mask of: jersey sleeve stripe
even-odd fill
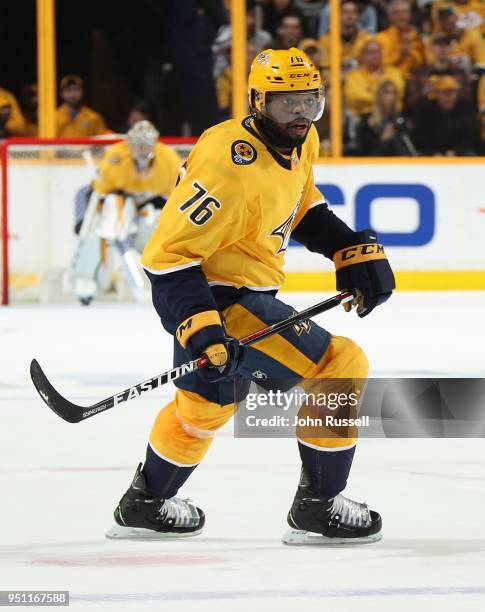
[[[157,275],[163,275],[175,272],[186,269],[191,267],[198,266],[202,263],[202,260],[195,260],[189,263],[160,270],[155,269],[144,266],[144,269],[152,274]]]

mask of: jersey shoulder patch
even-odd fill
[[[252,163],[256,160],[257,156],[257,152],[253,145],[247,141],[243,140],[237,140],[232,143],[231,148],[231,155],[233,163],[237,165],[247,165]]]

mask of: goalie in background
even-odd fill
[[[75,231],[80,238],[71,264],[65,275],[64,287],[67,292],[75,295],[85,306],[100,292],[112,288],[114,273],[120,270],[124,273],[135,299],[141,298],[144,282],[138,267],[139,254],[156,226],[160,211],[174,187],[182,161],[178,154],[168,146],[158,141],[159,133],[150,121],[138,121],[128,132],[126,140],[113,145],[108,149],[100,162],[97,175],[93,182],[77,191],[75,202]]]

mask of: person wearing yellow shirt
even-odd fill
[[[359,13],[357,4],[352,0],[344,0],[341,5],[341,30],[342,68],[344,72],[357,67],[359,54],[363,44],[373,37],[370,33],[358,27],[359,19]],[[327,72],[330,66],[330,34],[325,34],[320,37],[318,42],[322,50],[321,67]],[[303,44],[299,45],[303,48]]]
[[[485,35],[485,3],[481,0],[453,0],[451,3],[450,0],[436,0],[432,2],[432,11],[431,9],[433,32],[440,32],[440,23],[438,13],[440,9],[449,7],[451,5],[458,15],[457,27],[461,29],[474,29]]]
[[[291,236],[312,251],[333,259],[337,266],[337,288],[370,290],[367,306],[363,303],[362,317],[389,298],[394,288],[394,277],[375,233],[370,230],[355,232],[331,212],[314,181],[313,166],[318,157],[319,139],[313,124],[323,113],[325,98],[321,74],[301,49],[265,49],[254,58],[248,80],[249,117],[228,120],[206,130],[190,153],[183,174],[161,214],[159,224],[143,251],[142,263],[151,282],[153,303],[164,328],[174,336],[175,366],[206,354],[209,366],[175,382],[176,394],[157,416],[149,438],[145,464],[138,467],[133,481],[114,511],[116,525],[106,533],[109,538],[159,538],[201,534],[205,519],[204,511],[176,494],[208,452],[214,433],[230,419],[247,392],[251,379],[271,384],[266,389],[279,389],[277,379],[286,378],[308,390],[333,377],[340,390],[366,377],[368,367],[362,352],[351,340],[337,339],[313,321],[245,350],[235,339],[288,316],[295,309],[274,296],[284,279],[284,260]],[[381,517],[365,505],[341,496],[350,470],[356,441],[355,436],[329,437],[323,429],[313,435],[300,429],[297,434],[303,473],[287,519],[291,530],[281,538],[286,544],[328,544],[376,541],[380,539]],[[244,388],[235,392],[236,371],[244,378]]]
[[[4,109],[3,113],[7,115],[7,107],[9,108],[8,117],[3,125],[4,137],[11,136],[25,136],[26,122],[15,96],[8,90],[0,88],[0,97],[2,101],[2,105]]]
[[[217,79],[216,84],[216,88],[218,103],[218,107],[222,118],[228,118],[231,114],[232,97],[233,89],[232,69],[229,65]],[[247,73],[249,71],[252,60],[256,52],[256,45],[251,41],[247,41],[246,45]]]
[[[33,138],[38,137],[38,89],[36,83],[33,83],[23,86],[20,100],[25,119],[25,136]]]
[[[439,22],[439,31],[449,37],[451,48],[451,56],[462,69],[469,71],[485,67],[485,43],[480,32],[475,29],[462,29],[458,27],[459,17],[455,7],[451,5],[441,7],[438,12]]]
[[[372,107],[378,86],[383,80],[390,80],[395,84],[397,89],[399,100],[402,101],[404,95],[405,83],[402,73],[398,68],[391,66],[384,66],[382,60],[382,51],[381,46],[376,38],[367,42],[363,47],[361,51],[359,68],[351,71],[347,74],[344,89],[345,100],[350,111],[355,115],[363,115],[371,112]]]
[[[111,269],[105,263],[110,260],[105,254],[121,255],[121,263],[129,261],[127,279],[141,280],[136,274],[136,255],[142,251],[158,219],[159,211],[165,204],[175,186],[182,161],[178,154],[168,146],[158,141],[159,133],[149,121],[144,120],[136,123],[128,132],[127,139],[108,148],[99,164],[98,173],[93,183],[80,189],[76,195],[75,204],[76,232],[79,236],[78,248],[65,278],[65,288],[85,305],[89,304],[94,296],[104,288],[103,277],[111,278]]]
[[[406,0],[395,0],[389,4],[388,15],[390,26],[376,35],[376,38],[382,46],[383,62],[385,66],[393,66],[401,69],[404,79],[408,77],[411,71],[423,65],[425,61],[425,55],[424,46],[419,33],[411,26],[411,4]]]
[[[63,104],[58,107],[56,114],[57,137],[64,138],[79,138],[102,135],[107,133],[108,129],[102,116],[90,108],[82,104],[83,95],[84,95],[82,79],[76,75],[68,75],[63,78],[60,84],[60,91]]]

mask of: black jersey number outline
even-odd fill
[[[221,208],[221,204],[214,196],[206,195],[209,191],[196,181],[191,185],[197,190],[194,195],[179,206],[179,211],[184,212],[199,202],[203,198],[201,202],[197,206],[188,216],[189,220],[194,224],[198,226],[202,226],[209,221],[215,212],[211,207],[213,204],[217,210]]]

